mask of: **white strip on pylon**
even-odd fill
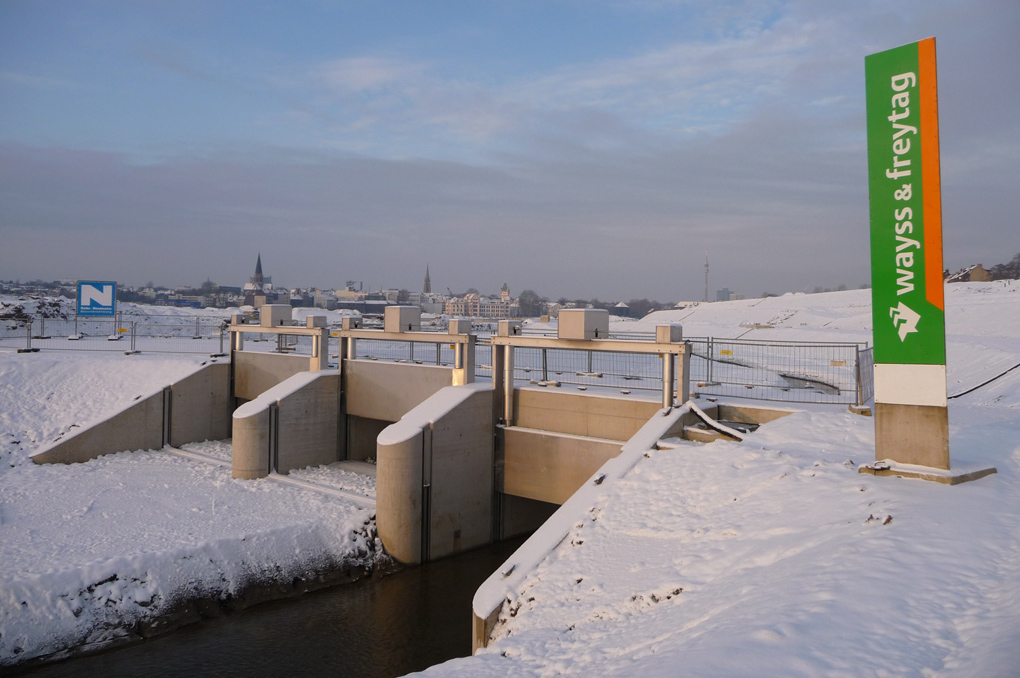
[[[876,403],[947,407],[946,384],[946,367],[942,365],[881,364],[874,364],[874,390]]]

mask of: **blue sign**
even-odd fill
[[[79,281],[77,288],[77,315],[91,317],[112,317],[116,315],[116,283],[112,281]]]

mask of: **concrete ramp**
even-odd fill
[[[34,463],[80,463],[108,454],[124,451],[160,449],[166,445],[176,446],[207,440],[219,440],[230,437],[230,418],[231,400],[229,390],[230,365],[226,363],[211,363],[175,383],[138,400],[103,420],[80,430],[32,456]]]

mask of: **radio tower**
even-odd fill
[[[708,294],[709,266],[708,255],[708,251],[706,251],[705,272],[705,290],[704,301],[707,303],[709,300]]]

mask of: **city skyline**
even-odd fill
[[[1018,250],[1015,216],[1020,207],[1012,179],[1020,173],[1020,124],[1017,119],[1020,8],[1011,2],[914,2],[822,8],[805,2],[538,4],[368,5],[187,2],[152,6],[127,3],[4,3],[0,8],[0,278],[112,278],[134,287],[154,278],[171,287],[207,278],[245,281],[257,251],[272,252],[274,276],[294,288],[352,279],[416,290],[427,261],[440,291],[517,281],[547,297],[702,299],[704,250],[712,251],[711,288],[729,287],[749,296],[869,282],[863,59],[867,54],[935,34],[938,52],[946,268],[999,263]]]

